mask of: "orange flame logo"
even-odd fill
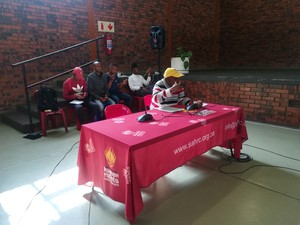
[[[114,165],[116,161],[116,156],[113,150],[111,150],[113,149],[109,147],[109,149],[108,147],[105,151],[105,154],[106,160],[110,168],[112,168]]]

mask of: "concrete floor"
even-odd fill
[[[262,225],[300,225],[300,130],[257,123],[247,121],[247,127],[249,140],[244,143],[243,152],[254,158],[249,162],[234,162],[230,163],[226,159],[230,152],[217,146],[204,155],[197,157],[183,166],[161,178],[147,188],[142,190],[144,203],[144,209],[137,219],[135,224],[146,225]],[[69,127],[69,133],[65,133],[63,128],[47,131],[48,136],[33,140],[25,139],[22,134],[4,124],[0,123],[0,204],[0,225],[9,225],[126,225],[130,223],[124,218],[124,205],[116,202],[101,194],[101,189],[93,193],[91,206],[89,203],[91,187],[77,185],[77,169],[76,164],[78,143],[80,134],[75,127]]]

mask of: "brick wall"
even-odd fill
[[[33,0],[1,0],[0,15],[1,19],[0,26],[1,33],[0,50],[0,72],[1,76],[0,89],[0,112],[7,111],[13,109],[16,104],[25,102],[23,80],[21,67],[11,68],[12,64],[32,58],[64,48],[85,40],[87,39],[87,13],[85,0],[71,0],[61,1],[45,0],[41,1]],[[89,57],[89,48],[82,48],[78,51],[71,50],[63,54],[52,56],[47,60],[42,60],[38,62],[33,62],[26,65],[26,72],[28,79],[28,84],[30,84],[69,69],[80,63],[82,59]]]
[[[151,49],[149,41],[150,33],[150,27],[153,25],[160,25],[166,28],[166,21],[165,16],[167,12],[167,3],[163,1],[105,1],[107,2],[100,1],[94,1],[94,7],[95,21],[101,20],[102,21],[114,21],[116,33],[112,34],[113,44],[113,54],[109,56],[102,52],[100,57],[106,62],[106,66],[111,60],[118,64],[121,71],[126,71],[130,72],[131,63],[136,62],[138,63],[142,71],[147,69],[151,66],[157,69],[157,56],[158,50]],[[166,66],[166,57],[163,57],[163,65]],[[165,47],[162,51],[165,56],[167,50]],[[104,34],[97,31],[97,35]]]
[[[214,103],[239,106],[243,107],[245,114],[245,118],[249,120],[254,121],[276,124],[293,127],[300,127],[300,108],[292,107],[289,106],[289,100],[300,100],[300,85],[278,85],[255,83],[244,83],[222,82],[189,81],[185,80],[184,82],[187,95],[195,99],[200,99],[207,102]]]
[[[166,47],[162,50],[161,63],[162,71],[169,65],[169,47],[174,57],[176,53],[175,48],[182,46],[194,50],[194,59],[191,63],[191,68],[197,69],[211,65],[211,61],[215,54],[211,52],[214,44],[216,13],[215,1],[202,1],[192,0],[187,4],[182,1],[175,0],[169,1],[124,1],[116,0],[106,1],[84,0],[2,0],[0,10],[0,28],[1,32],[0,43],[0,96],[0,112],[11,110],[17,104],[25,102],[22,72],[20,67],[11,68],[12,64],[64,48],[90,39],[91,35],[99,36],[103,34],[97,31],[97,21],[113,21],[115,25],[115,32],[112,36],[113,42],[113,55],[107,56],[104,52],[104,42],[100,42],[100,58],[107,64],[114,62],[118,64],[121,71],[130,71],[130,66],[133,61],[139,63],[142,71],[152,66],[154,70],[158,71],[158,50],[151,49],[149,42],[151,25],[162,25],[166,31]],[[61,55],[51,56],[49,59],[31,63],[26,65],[26,72],[30,84],[55,74],[63,72],[91,60],[90,46],[86,46],[76,50],[71,50]],[[168,46],[168,35],[172,35],[172,46]],[[92,68],[86,68],[84,72],[89,73]],[[91,1],[92,7],[88,6]],[[94,21],[90,22],[91,17]]]
[[[151,26],[156,25],[164,27],[166,35],[165,38],[166,47],[162,50],[161,61],[161,67],[164,69],[171,65],[168,56],[168,50],[171,49],[171,57],[176,55],[176,48],[183,47],[189,50],[193,50],[194,56],[190,66],[194,70],[211,66],[215,61],[215,47],[217,44],[215,38],[218,32],[216,29],[217,24],[216,17],[219,13],[218,8],[214,1],[202,1],[192,0],[187,4],[183,1],[176,0],[168,1],[156,1],[109,1],[105,2],[99,1],[94,1],[94,8],[95,20],[114,21],[116,32],[112,34],[113,40],[113,56],[108,56],[104,53],[100,54],[106,63],[113,61],[117,63],[121,71],[130,71],[130,66],[132,62],[138,62],[142,70],[146,70],[150,65],[156,70],[158,70],[158,50],[150,47],[149,39]],[[103,33],[97,32],[98,36]],[[171,41],[168,41],[169,37],[171,37]]]
[[[219,16],[220,12],[219,0],[204,1],[202,0],[184,1],[176,0],[173,7],[172,22],[173,29],[171,34],[172,38],[172,56],[176,56],[176,48],[181,47],[193,51],[193,56],[190,62],[190,70],[197,70],[210,67],[218,67],[217,63],[219,43]]]
[[[262,1],[260,0],[243,1],[229,0],[220,1],[221,6],[220,21],[220,45],[219,66],[224,67],[243,67],[266,68],[280,68],[295,67],[299,68],[300,56],[300,6],[298,1],[290,0]]]

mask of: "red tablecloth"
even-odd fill
[[[80,185],[92,181],[94,185],[102,189],[105,194],[111,198],[117,201],[125,204],[125,216],[132,224],[143,207],[143,203],[140,188],[148,186],[154,181],[190,160],[196,156],[204,153],[215,146],[229,147],[229,140],[233,148],[235,157],[239,158],[243,140],[247,140],[247,134],[242,107],[236,107],[212,104],[208,104],[199,114],[191,115],[187,112],[169,113],[157,110],[151,110],[147,112],[153,115],[154,121],[143,123],[137,122],[137,117],[143,114],[142,112],[102,121],[88,124],[82,126],[81,131],[78,159],[79,174],[78,183]]]

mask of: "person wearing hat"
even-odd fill
[[[69,102],[70,106],[73,107],[81,124],[83,124],[87,122],[85,119],[83,107],[87,107],[89,111],[90,117],[90,121],[94,121],[95,116],[97,112],[97,106],[95,103],[89,102],[86,83],[83,76],[83,70],[79,67],[75,67],[73,70],[73,76],[68,78],[63,84],[63,96],[65,100]]]
[[[130,89],[133,93],[133,95],[142,97],[149,94],[152,94],[153,85],[149,85],[151,81],[151,75],[150,70],[151,68],[148,69],[146,73],[147,73],[147,79],[146,79],[141,75],[139,73],[139,68],[137,64],[135,63],[133,63],[131,67],[132,73],[132,74],[128,79],[128,84]]]
[[[180,86],[179,79],[184,76],[183,74],[179,73],[176,69],[172,68],[167,68],[165,71],[162,79],[156,82],[153,89],[152,100],[150,108],[160,108],[165,106],[180,105],[188,105],[191,101],[191,99],[185,96],[184,89],[184,88]]]

